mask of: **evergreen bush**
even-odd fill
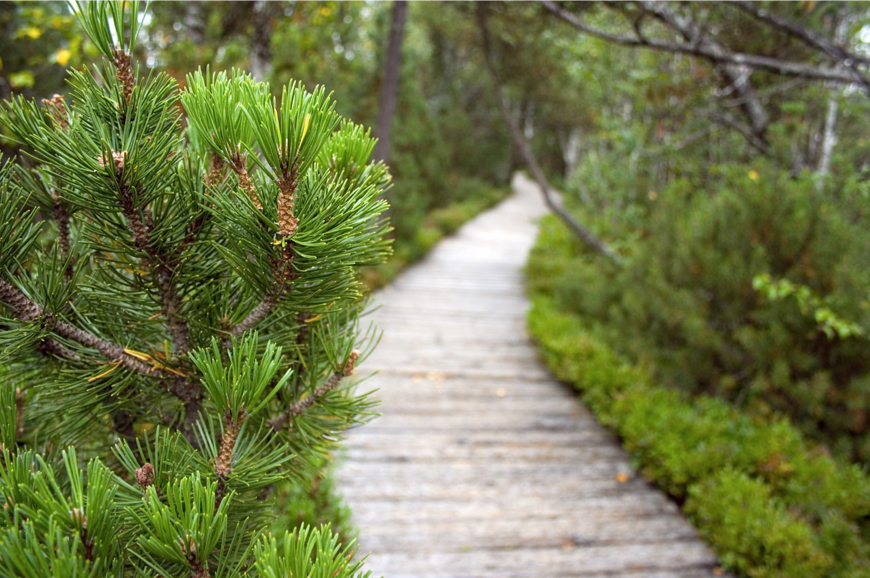
[[[362,575],[360,563],[329,529],[303,528],[271,536],[266,529],[275,522],[275,487],[288,481],[300,487],[317,472],[343,430],[371,418],[372,400],[352,394],[350,377],[377,340],[373,331],[359,329],[364,305],[357,268],[382,262],[389,251],[380,195],[391,181],[385,165],[368,162],[374,143],[366,130],[340,118],[323,87],[311,92],[291,83],[276,101],[269,87],[240,72],[189,74],[183,91],[164,73],[142,73],[131,58],[143,19],[138,2],[77,2],[76,17],[105,59],[104,66],[70,73],[71,95],[38,102],[17,98],[3,104],[0,120],[26,153],[19,163],[4,161],[0,174],[0,436],[3,464],[0,468],[0,576],[306,576],[328,578]]]
[[[780,169],[759,165],[753,171],[744,166],[718,166],[717,184],[706,191],[690,180],[677,181],[659,192],[655,201],[648,201],[647,213],[616,234],[629,240],[620,245],[626,265],[619,268],[589,260],[576,243],[554,227],[546,233],[552,240],[531,258],[535,268],[559,267],[534,277],[567,309],[588,320],[598,335],[618,351],[646,366],[658,379],[692,393],[714,394],[766,418],[785,413],[806,433],[826,443],[834,452],[870,462],[870,343],[858,333],[833,332],[819,315],[834,312],[846,327],[870,327],[870,237],[865,216],[854,209],[866,186],[845,178],[821,187],[810,174],[793,178]],[[795,298],[770,299],[757,281],[766,277],[808,290],[819,306],[811,307]],[[613,226],[600,219],[602,229]]]

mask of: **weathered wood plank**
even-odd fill
[[[568,388],[552,380],[527,335],[521,268],[535,234],[533,220],[544,209],[528,182],[519,182],[515,196],[468,224],[374,297],[380,307],[371,317],[386,332],[379,348],[360,369],[381,372],[358,387],[381,400],[381,417],[365,427],[350,431],[337,482],[353,510],[363,552],[372,551],[366,567],[389,578],[698,578],[711,575],[717,560],[668,498],[638,477],[613,434],[601,428]]]
[[[582,576],[595,573],[637,571],[683,570],[714,567],[717,563],[707,547],[695,539],[664,544],[622,544],[571,549],[553,548],[507,550],[473,550],[466,552],[415,552],[387,553],[378,556],[378,561],[386,569],[385,574],[391,576],[390,570],[412,575],[436,568],[464,569],[468,576],[477,576],[480,571],[540,577],[557,573],[572,576]]]

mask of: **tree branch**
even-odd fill
[[[286,411],[271,419],[270,424],[276,431],[280,430],[285,424],[291,421],[293,417],[302,415],[306,409],[312,406],[340,384],[343,377],[347,377],[353,374],[356,362],[360,356],[359,350],[353,350],[342,368],[334,372],[324,384],[315,389],[313,393],[305,398],[295,402],[288,407]]]
[[[494,61],[486,20],[486,7],[482,2],[478,6],[478,21],[482,36],[486,63],[493,83],[493,92],[497,99],[503,116],[515,145],[520,151],[534,178],[538,183],[545,203],[576,235],[597,252],[615,261],[619,261],[618,255],[593,233],[581,225],[562,207],[555,201],[543,172],[530,146],[523,136],[517,123],[504,96],[500,79]]]
[[[817,67],[803,63],[776,59],[771,57],[711,49],[707,46],[690,43],[673,42],[647,38],[641,38],[619,35],[593,28],[552,0],[542,0],[542,4],[551,12],[580,31],[620,45],[698,56],[717,64],[727,63],[747,66],[756,70],[762,70],[789,76],[796,76],[845,84],[850,84],[856,81],[853,73],[836,69]]]
[[[128,219],[133,235],[134,246],[146,254],[144,262],[152,268],[157,283],[162,305],[162,311],[173,342],[176,353],[184,354],[190,350],[189,337],[189,329],[186,323],[179,315],[180,299],[172,283],[173,267],[167,263],[166,259],[162,258],[150,242],[151,225],[142,221],[138,208],[135,206],[132,191],[125,185],[121,186],[121,204],[124,215]]]
[[[238,338],[251,329],[264,319],[284,296],[287,288],[287,284],[295,280],[296,274],[293,268],[293,261],[295,257],[295,249],[291,238],[298,228],[298,220],[294,214],[294,205],[298,183],[298,158],[288,165],[281,164],[281,174],[278,179],[279,194],[278,199],[278,234],[283,238],[284,246],[282,257],[274,264],[274,286],[264,296],[261,302],[238,324],[230,332],[231,336]],[[226,344],[229,348],[229,339]]]
[[[80,329],[54,317],[51,313],[44,310],[43,306],[34,302],[12,284],[0,277],[0,302],[5,303],[19,320],[30,323],[43,319],[47,327],[59,335],[77,342],[86,347],[95,349],[112,361],[119,362],[127,369],[143,375],[159,378],[164,377],[163,373],[139,359],[126,353],[121,346],[98,337],[84,330]]]
[[[247,331],[251,329],[264,319],[274,307],[277,303],[277,300],[271,291],[266,293],[261,302],[238,324],[230,332],[233,337],[239,338]]]
[[[758,137],[750,127],[732,118],[717,112],[711,110],[710,116],[713,120],[723,125],[731,128],[741,133],[750,145],[766,156],[771,157],[773,153],[766,142]]]
[[[806,45],[820,50],[850,70],[854,76],[854,80],[862,85],[864,89],[870,93],[870,81],[858,68],[857,64],[870,64],[870,58],[865,57],[855,54],[807,29],[785,19],[760,8],[751,2],[743,1],[735,1],[730,3],[746,13],[776,29],[802,41]]]
[[[769,117],[760,100],[750,78],[753,69],[747,65],[728,63],[722,63],[720,71],[730,85],[731,89],[738,94],[742,102],[740,107],[744,112],[749,121],[755,139],[766,143],[766,130],[769,123]],[[705,29],[695,24],[692,19],[680,15],[670,10],[663,3],[647,2],[641,2],[640,6],[642,10],[651,14],[668,28],[674,31],[698,48],[702,48],[713,54],[720,55],[729,52],[707,34]]]

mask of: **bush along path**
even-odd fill
[[[786,418],[765,421],[737,410],[724,401],[710,396],[690,397],[684,393],[655,384],[641,368],[632,365],[602,342],[595,326],[559,307],[558,273],[577,266],[576,242],[562,224],[547,216],[526,269],[533,305],[528,315],[529,327],[555,377],[575,385],[600,422],[618,433],[644,478],[654,482],[684,505],[684,511],[716,551],[724,567],[736,575],[757,578],[849,578],[870,577],[870,478],[860,466],[841,462],[806,441]]]
[[[561,576],[690,577],[711,576],[718,565],[715,557],[667,497],[638,478],[614,436],[598,425],[590,412],[548,374],[527,334],[521,269],[535,236],[535,219],[546,212],[536,190],[528,179],[517,177],[514,196],[470,222],[374,297],[384,305],[372,315],[384,332],[384,338],[367,365],[381,372],[366,383],[379,388],[382,417],[349,436],[347,456],[338,473],[338,484],[353,511],[353,521],[359,530],[362,552],[373,552],[366,565],[375,574],[391,577],[557,577]]]

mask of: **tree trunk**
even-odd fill
[[[250,72],[258,82],[266,81],[271,68],[271,54],[270,43],[272,31],[272,12],[269,1],[257,0],[252,7],[254,13],[252,18],[253,28],[251,39]]]
[[[834,147],[837,141],[837,135],[836,128],[838,116],[838,97],[839,91],[837,86],[831,86],[824,126],[824,129],[822,141],[821,154],[817,168],[818,173],[822,175],[828,175],[830,172],[831,159]],[[838,45],[842,45],[845,35],[846,18],[841,17],[835,28],[834,42]]]
[[[817,170],[819,174],[826,175],[830,173],[830,166],[833,149],[837,141],[836,127],[838,114],[838,103],[836,95],[832,94],[828,101],[828,107],[825,122],[822,144],[822,149]]]
[[[375,135],[378,139],[374,152],[374,160],[381,160],[388,164],[389,158],[392,123],[398,95],[401,53],[407,9],[407,2],[403,0],[396,0],[393,7],[391,28],[385,62],[383,82],[381,88],[379,102],[379,109]]]

